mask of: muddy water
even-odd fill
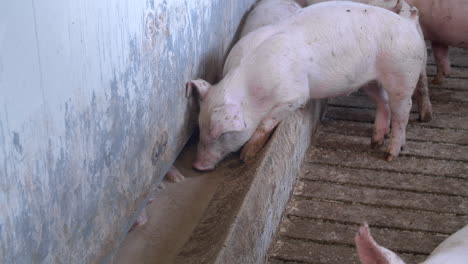
[[[208,173],[200,173],[191,169],[191,164],[195,155],[196,147],[194,143],[190,143],[182,152],[175,164],[179,171],[185,176],[185,181],[178,183],[172,183],[164,182],[165,188],[157,192],[154,198],[154,202],[148,205],[146,208],[148,215],[148,221],[145,225],[138,227],[133,231],[128,234],[112,263],[117,264],[143,263],[148,264],[159,264],[172,263],[180,249],[188,240],[192,232],[201,218],[217,188],[222,181],[224,175],[230,171],[229,167],[240,162],[236,157],[227,158],[216,170]]]

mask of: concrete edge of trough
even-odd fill
[[[297,111],[279,125],[268,144],[253,162],[240,166],[230,173],[219,187],[200,221],[189,240],[181,249],[174,263],[215,263],[220,264],[231,263],[264,263],[273,236],[281,219],[283,210],[287,204],[294,183],[300,170],[305,153],[311,142],[311,138],[317,127],[326,104],[325,100],[313,100],[303,109]]]

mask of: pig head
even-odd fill
[[[200,132],[199,141],[197,148],[196,161],[192,164],[194,168],[201,171],[214,169],[217,163],[230,153],[239,150],[248,140],[252,135],[255,129],[255,124],[250,121],[244,113],[241,102],[226,94],[223,86],[226,85],[223,81],[216,85],[212,85],[204,80],[198,79],[187,82],[186,87],[186,95],[189,96],[194,90],[198,94],[198,98],[200,107],[200,111],[198,123]]]

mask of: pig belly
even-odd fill
[[[358,83],[354,82],[356,84],[351,84],[346,81],[348,80],[334,80],[327,83],[323,83],[319,84],[315,83],[313,84],[309,84],[310,92],[310,99],[320,99],[336,97],[341,96],[347,96],[356,91],[367,83],[372,80],[366,79],[368,80],[363,80]]]
[[[375,62],[372,55],[367,56],[355,52],[356,56],[348,57],[344,65],[341,60],[339,60],[335,57],[329,56],[321,57],[318,64],[310,68],[308,74],[308,79],[310,98],[313,99],[320,99],[341,96],[346,96],[356,91],[369,82],[377,78],[377,72],[375,68]],[[345,54],[350,54],[351,51],[341,51]]]

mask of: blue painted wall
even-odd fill
[[[151,192],[160,181],[192,132],[193,104],[184,97],[184,83],[194,77],[204,77],[212,81],[222,66],[222,61],[244,14],[255,0],[224,1],[220,0],[149,0],[98,0],[39,0],[23,1],[0,1],[0,263],[97,263],[106,262],[118,246]]]

